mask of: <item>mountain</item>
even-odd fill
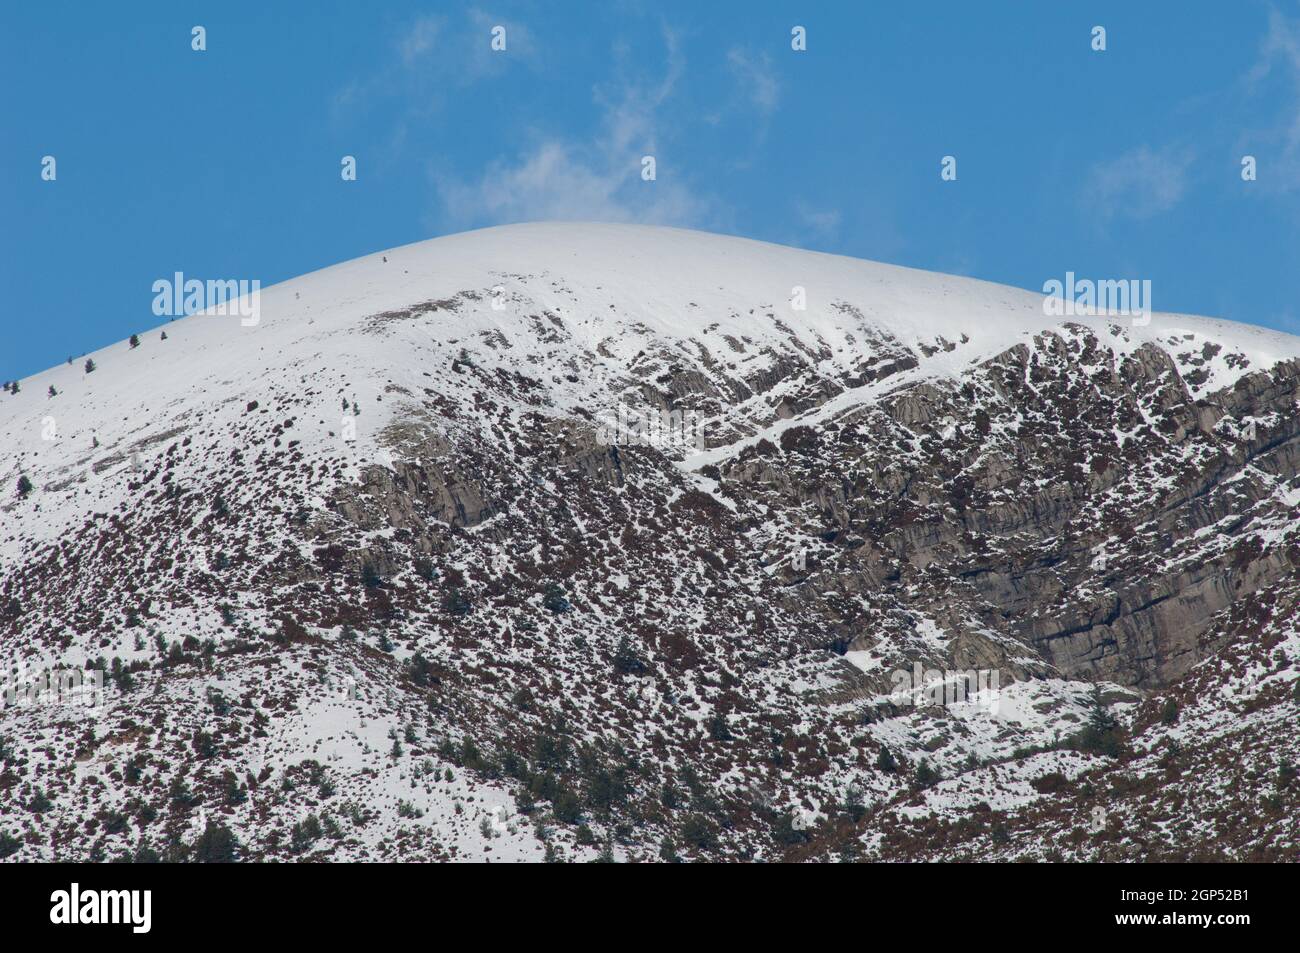
[[[257,322],[207,312],[182,318],[53,370],[0,395],[0,648],[15,666],[0,723],[0,853],[14,859],[742,859],[1295,859],[1300,692],[1300,339],[1231,322],[1179,315],[1053,318],[1039,295],[988,283],[671,228],[535,223],[464,233],[361,258],[262,290]],[[104,675],[100,704],[17,690],[45,670]]]

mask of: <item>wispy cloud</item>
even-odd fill
[[[595,99],[601,110],[596,132],[589,141],[542,132],[534,134],[532,148],[517,157],[497,160],[478,178],[467,182],[436,172],[434,178],[448,223],[457,226],[536,220],[589,220],[699,226],[711,222],[717,209],[716,202],[691,190],[670,155],[669,130],[663,115],[685,70],[685,62],[676,35],[665,27],[666,67],[658,78],[625,78],[595,91]],[[642,178],[642,156],[655,156],[657,177],[649,182]]]
[[[1082,200],[1085,206],[1104,222],[1115,218],[1146,219],[1171,210],[1182,200],[1188,189],[1190,169],[1195,160],[1195,151],[1179,146],[1169,146],[1156,150],[1144,145],[1110,160],[1094,165],[1086,179]]]
[[[640,164],[634,155],[619,164],[612,153],[596,152],[558,140],[545,140],[516,162],[497,162],[480,178],[469,183],[440,178],[436,181],[447,216],[457,226],[544,220],[573,220],[688,225],[701,224],[710,206],[681,184],[640,180]]]
[[[731,72],[748,102],[764,117],[770,116],[777,108],[780,98],[780,87],[770,55],[765,51],[756,54],[741,48],[733,48],[728,52],[727,61]]]
[[[837,235],[843,218],[839,210],[816,208],[803,201],[796,201],[794,210],[801,227],[800,234],[805,238],[812,238],[818,241],[832,241]]]
[[[426,117],[440,109],[450,88],[461,88],[501,73],[518,64],[534,69],[540,63],[532,32],[521,22],[500,18],[476,7],[465,11],[464,20],[453,22],[446,16],[435,14],[421,15],[407,22],[391,42],[391,53],[384,65],[368,75],[353,79],[335,93],[331,107],[336,122],[373,106],[380,101],[394,100],[409,104],[403,113],[408,117]],[[496,52],[491,48],[492,30],[497,26],[504,28],[508,55]]]
[[[1269,10],[1268,29],[1262,42],[1257,60],[1246,78],[1247,91],[1255,95],[1273,93],[1267,86],[1270,81],[1280,82],[1285,87],[1286,97],[1278,99],[1283,103],[1281,115],[1273,127],[1257,134],[1260,142],[1276,145],[1278,151],[1272,162],[1272,169],[1265,168],[1260,175],[1260,181],[1266,188],[1287,191],[1300,188],[1300,18],[1290,20],[1275,7]]]
[[[428,15],[417,18],[397,41],[397,50],[402,64],[407,67],[414,66],[433,49],[436,39],[444,24],[443,17]]]

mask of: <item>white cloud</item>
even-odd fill
[[[693,192],[681,177],[682,169],[673,163],[663,114],[686,67],[675,35],[666,29],[667,65],[663,76],[655,81],[625,80],[596,91],[595,98],[602,111],[598,129],[590,141],[541,133],[530,150],[514,159],[498,159],[477,179],[465,182],[443,175],[434,176],[447,219],[455,226],[539,220],[583,220],[700,226],[715,220],[716,203]],[[654,155],[657,165],[655,181],[642,180],[642,156]]]
[[[1155,150],[1144,145],[1109,161],[1094,165],[1086,181],[1083,199],[1084,204],[1104,221],[1113,218],[1145,219],[1169,211],[1178,205],[1188,190],[1188,172],[1196,157],[1191,150],[1176,146]]]
[[[440,178],[437,185],[448,217],[458,225],[547,220],[626,222],[687,225],[697,224],[707,208],[684,186],[657,181],[642,182],[636,156],[619,166],[608,152],[590,156],[589,151],[558,140],[545,140],[515,163],[496,162],[478,180],[468,183]]]

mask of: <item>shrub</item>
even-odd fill
[[[681,834],[684,841],[700,850],[709,850],[717,847],[717,836],[710,822],[700,814],[693,814],[688,817],[682,825]]]
[[[304,820],[294,825],[291,831],[290,842],[290,850],[295,853],[301,853],[307,849],[324,834],[317,815],[313,814],[308,814]]]
[[[217,747],[212,734],[204,730],[200,729],[195,732],[193,739],[193,746],[194,750],[199,757],[203,759],[209,759],[215,756],[217,752]]]
[[[1042,794],[1051,794],[1060,791],[1068,786],[1068,779],[1060,772],[1049,772],[1041,777],[1031,780],[1029,785]]]
[[[0,831],[0,859],[4,859],[10,857],[21,848],[21,841],[4,831]]]
[[[626,633],[621,638],[615,653],[613,664],[615,673],[621,675],[631,675],[638,676],[644,674],[648,671],[648,664],[633,649]]]
[[[552,807],[555,818],[564,823],[578,823],[581,819],[581,804],[575,793],[566,787],[561,786],[552,800]]]
[[[437,677],[432,663],[418,651],[405,663],[408,676],[415,685],[424,687],[437,682]]]
[[[560,614],[571,610],[571,605],[563,588],[553,581],[545,587],[544,591],[543,606],[553,613]]]
[[[132,786],[141,780],[144,763],[144,755],[137,754],[129,760],[124,770],[124,775],[125,783]]]
[[[787,813],[779,816],[774,829],[774,838],[776,842],[785,846],[791,846],[808,841],[810,837],[796,814]]]
[[[470,613],[472,605],[459,588],[454,586],[448,589],[443,601],[443,610],[453,616],[463,616]]]

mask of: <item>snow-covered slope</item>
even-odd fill
[[[1046,318],[1041,295],[980,281],[687,230],[626,225],[540,223],[491,228],[418,243],[336,265],[262,290],[260,321],[249,328],[236,316],[193,315],[141,333],[150,342],[166,330],[168,344],[131,350],[117,344],[88,355],[100,370],[85,374],[82,358],[23,380],[19,394],[0,402],[0,434],[11,453],[9,468],[56,474],[83,458],[89,439],[141,433],[190,409],[222,407],[260,385],[287,383],[321,364],[368,374],[356,384],[367,397],[391,380],[416,381],[447,346],[462,345],[490,364],[524,369],[568,344],[575,362],[594,354],[614,378],[647,347],[697,362],[703,349],[741,378],[766,373],[787,353],[803,353],[823,376],[850,380],[875,358],[886,362],[899,346],[914,355],[918,365],[905,379],[957,373],[1041,332],[1070,323],[1114,325],[1112,345],[1125,354],[1150,341],[1198,356],[1206,344],[1220,346],[1195,389],[1204,392],[1230,386],[1244,373],[1300,356],[1300,338],[1230,321],[1161,313],[1143,327],[1126,320]],[[600,383],[585,376],[554,393],[560,410],[589,404]],[[409,311],[423,319],[406,325],[382,318]],[[56,421],[57,440],[42,440],[50,416]],[[804,307],[791,303],[802,288]]]
[[[1043,803],[1142,759],[1153,708],[1194,682],[1239,683],[1243,666],[1268,665],[1271,706],[1246,722],[1273,769],[1295,669],[1293,626],[1300,558],[1296,338],[1231,322],[1157,313],[1150,320],[1047,317],[1041,296],[988,283],[676,229],[576,223],[490,228],[371,255],[262,290],[258,323],[201,313],[141,332],[138,348],[122,343],[24,380],[0,404],[0,651],[29,664],[118,667],[108,704],[89,710],[37,705],[3,711],[0,833],[16,838],[14,856],[98,856],[149,847],[181,857],[211,823],[231,829],[246,856],[437,857],[727,856],[920,855],[953,847],[947,825],[965,819],[963,850],[1044,852],[1061,833]],[[998,672],[1000,705],[902,708],[891,679],[914,666]],[[619,422],[666,412],[700,422],[704,447],[629,439]],[[1088,682],[1133,732],[1124,754],[1071,740],[1097,708]],[[1221,727],[1239,702],[1185,704],[1188,718]],[[1295,843],[1294,820],[1240,844]],[[1189,759],[1214,760],[1190,726],[1179,736]],[[1017,845],[990,838],[989,808]]]

